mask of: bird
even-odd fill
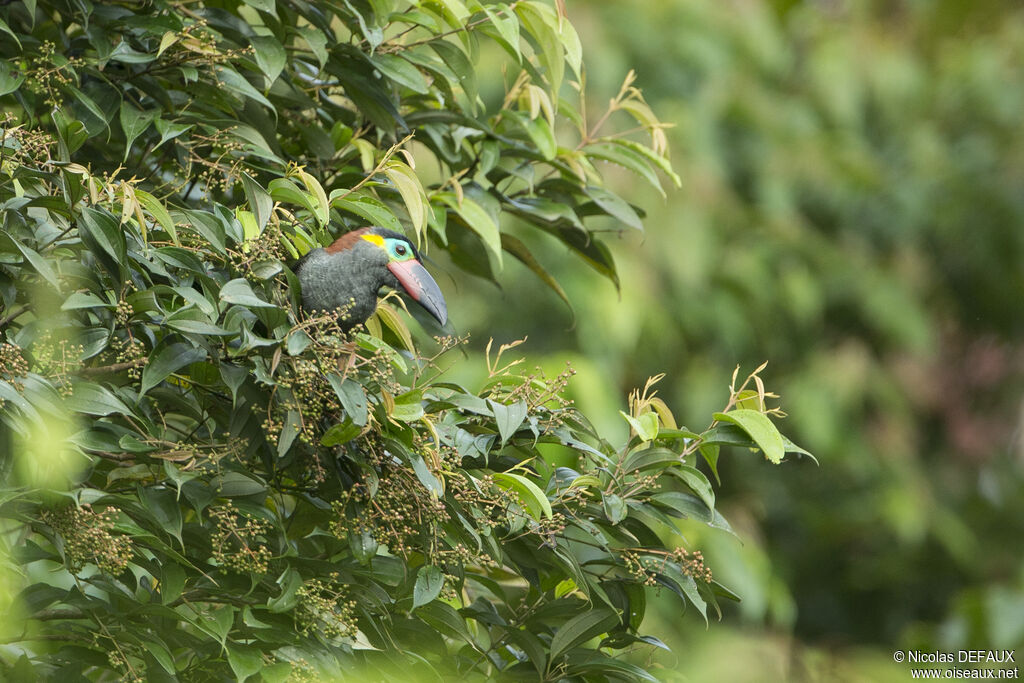
[[[307,311],[325,311],[344,310],[344,316],[339,322],[346,331],[367,320],[376,310],[380,290],[386,287],[405,292],[443,326],[447,323],[447,304],[438,285],[421,263],[418,251],[407,237],[393,230],[377,226],[368,226],[346,233],[329,245],[311,250],[300,259],[293,268],[301,287],[303,308]]]

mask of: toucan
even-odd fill
[[[421,263],[415,246],[403,234],[385,228],[373,226],[348,232],[328,246],[310,250],[293,268],[301,284],[303,308],[308,311],[341,309],[346,311],[340,325],[347,330],[364,321],[376,310],[379,292],[384,286],[405,292],[444,326],[447,320],[447,306],[439,287]]]

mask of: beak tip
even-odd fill
[[[409,295],[414,299],[444,327],[447,322],[447,305],[439,287],[423,266],[414,259],[405,262],[388,264],[389,268]]]

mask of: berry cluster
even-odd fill
[[[0,121],[0,156],[3,164],[3,170],[8,173],[12,173],[12,169],[17,166],[41,167],[52,158],[52,147],[57,144],[55,138],[47,133],[15,124],[17,117],[10,112],[4,112]]]
[[[21,380],[26,377],[29,371],[29,364],[22,353],[21,348],[13,344],[3,342],[0,346],[0,375],[12,384],[17,391],[21,391],[25,388]]]
[[[355,617],[357,602],[348,598],[347,592],[340,582],[338,572],[330,573],[327,582],[316,579],[307,580],[296,592],[298,603],[293,613],[296,625],[304,635],[319,633],[328,639],[335,638],[354,638],[358,630]]]
[[[133,555],[131,540],[128,536],[112,533],[117,515],[115,511],[109,508],[101,512],[95,512],[90,505],[85,504],[80,507],[70,506],[54,510],[42,510],[41,519],[55,531],[63,540],[65,560],[70,571],[77,574],[87,563],[95,564],[100,570],[113,575],[120,574],[127,566]]]
[[[262,574],[267,571],[272,553],[266,544],[266,535],[271,527],[270,523],[239,512],[230,502],[209,510],[210,518],[216,522],[216,529],[211,535],[212,549],[212,557],[217,564],[237,573],[249,573]]]
[[[86,351],[81,344],[72,343],[66,339],[54,339],[52,331],[46,330],[36,339],[31,348],[34,370],[52,380],[61,394],[65,396],[71,395],[71,387],[68,377],[82,367],[81,358]]]
[[[78,57],[69,57],[56,53],[56,44],[47,40],[29,55],[27,62],[25,86],[34,93],[44,95],[44,101],[49,107],[57,108],[63,104],[65,97],[60,91],[70,85],[77,85],[78,77],[75,69],[85,66],[85,59]]]

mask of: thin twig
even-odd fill
[[[375,176],[382,171],[387,162],[393,157],[404,144],[414,137],[414,133],[411,133],[387,150],[381,160],[372,171],[357,184],[343,193],[337,198],[342,199],[353,193],[368,183]]]
[[[30,309],[30,304],[23,304],[13,309],[13,310],[0,320],[0,329],[2,329],[15,319]]]
[[[109,373],[113,373],[145,365],[147,358],[140,358],[135,360],[104,366],[81,368],[77,373],[86,376],[91,376]]]

